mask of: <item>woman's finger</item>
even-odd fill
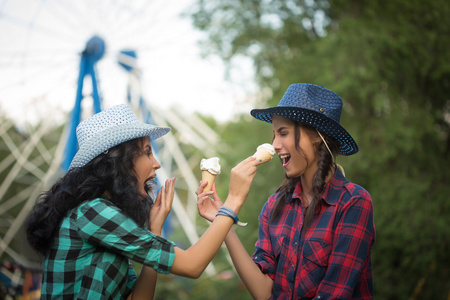
[[[197,200],[197,204],[198,206],[202,206],[204,202],[206,197],[198,197]]]
[[[165,186],[161,187],[160,194],[161,194],[160,205],[162,206],[165,202],[165,193],[166,195],[165,191],[165,187],[163,187]]]
[[[244,168],[254,168],[259,165],[263,163],[262,162],[251,156],[252,157],[247,158],[245,161]]]
[[[201,194],[206,186],[207,185],[207,181],[200,181],[199,187],[198,188],[195,193],[196,193],[197,196]]]
[[[213,193],[213,191],[203,191],[206,186],[208,182],[206,181],[201,181],[199,186],[195,193],[198,196],[196,197],[200,197],[206,195],[212,195]]]
[[[255,167],[262,163],[255,158],[251,156],[242,161],[232,169],[234,169],[237,171],[243,172]]]
[[[253,157],[249,157],[233,168],[231,171],[233,173],[240,177],[240,176],[244,176],[246,177],[255,175],[257,170],[257,166],[261,163],[258,161]]]
[[[162,192],[163,190],[162,196],[162,200],[161,207],[165,210],[167,206],[168,197],[167,196],[169,192],[168,189],[168,181],[167,179],[163,188],[162,186]]]
[[[161,203],[162,190],[160,190],[157,195],[157,196],[153,205],[160,205]]]
[[[169,180],[166,184],[167,184],[167,188],[166,188],[168,200],[167,203],[169,210],[172,206],[174,195],[175,177],[173,177],[173,178]]]

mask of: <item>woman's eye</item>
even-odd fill
[[[149,150],[146,151],[147,156],[151,156],[152,152]]]

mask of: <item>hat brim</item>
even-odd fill
[[[148,136],[151,141],[155,140],[160,137],[168,133],[172,129],[168,127],[161,127],[144,123],[132,123],[130,124],[123,124],[112,127],[98,133],[85,142],[78,150],[73,159],[69,167],[69,169],[83,166],[102,153],[111,148],[124,142],[137,138]]]
[[[324,133],[331,138],[339,142],[340,146],[340,154],[347,156],[357,153],[359,149],[356,143],[349,133],[338,123],[324,115],[311,110],[288,106],[279,106],[263,109],[253,109],[250,114],[257,119],[270,123],[272,123],[272,115],[278,115],[313,127]]]

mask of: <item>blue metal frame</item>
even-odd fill
[[[65,171],[67,171],[73,158],[78,150],[78,144],[76,134],[76,128],[81,120],[81,102],[83,98],[82,92],[83,88],[84,79],[87,75],[91,76],[93,91],[92,91],[94,114],[101,111],[101,100],[98,91],[95,69],[95,65],[99,59],[101,59],[105,50],[105,43],[100,37],[94,36],[87,42],[85,50],[81,54],[81,59],[78,78],[75,104],[71,116],[68,138],[66,146],[65,153],[61,167]]]

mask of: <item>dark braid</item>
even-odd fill
[[[334,166],[333,165],[333,159],[322,140],[319,144],[315,145],[319,157],[318,162],[318,169],[313,178],[313,198],[306,212],[303,228],[306,230],[310,225],[321,203],[320,200],[321,195],[325,187],[325,182],[326,178]],[[279,193],[270,221],[271,223],[279,217],[288,198],[294,191],[295,187],[301,179],[300,177],[292,178],[286,177],[282,184],[277,191]],[[299,153],[303,153],[299,146],[300,138],[300,127],[304,128],[310,136],[318,135],[316,129],[298,122],[295,122],[295,144]],[[323,136],[334,156],[336,156],[339,151],[339,144],[324,134],[322,133]]]
[[[318,162],[318,168],[313,178],[313,184],[312,188],[313,194],[313,199],[309,205],[308,209],[306,212],[303,228],[307,229],[311,223],[315,214],[317,210],[320,205],[321,195],[325,187],[326,182],[325,181],[329,173],[332,169],[333,165],[333,159],[327,149],[323,142],[319,145],[318,152],[319,159]]]

